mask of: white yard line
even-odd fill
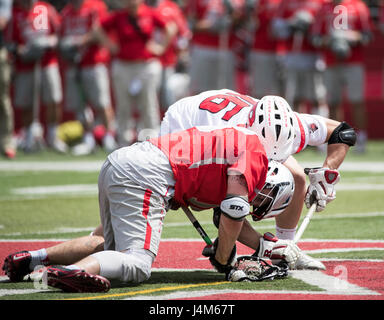
[[[104,161],[67,161],[57,162],[53,161],[41,162],[26,161],[20,162],[0,162],[0,171],[63,171],[69,171],[92,172],[96,172],[100,170],[102,165]]]
[[[352,284],[347,281],[348,277],[347,273],[343,274],[342,272],[348,272],[345,270],[340,268],[340,276],[334,277],[318,271],[304,270],[296,270],[289,272],[293,278],[301,280],[308,284],[316,286],[324,290],[329,294],[356,295],[380,295],[380,293],[374,291],[369,289]]]
[[[31,294],[44,292],[51,291],[49,290],[29,289],[0,289],[0,297],[3,296],[10,295],[14,295]]]
[[[72,185],[63,185],[41,186],[27,187],[11,189],[11,193],[14,194],[23,196],[24,195],[45,195],[65,193],[66,194],[70,193],[81,194],[97,194],[98,189],[96,184],[74,184]]]
[[[349,252],[368,251],[383,251],[384,249],[384,248],[378,248],[364,247],[361,247],[357,248],[343,248],[327,249],[323,249],[305,250],[302,251],[306,251],[304,252],[312,254],[325,253],[330,253]]]
[[[1,196],[0,200],[5,201],[15,199],[14,196],[17,196],[17,199],[41,199],[45,197],[51,196],[64,195],[80,196],[89,195],[96,195],[98,191],[97,184],[72,184],[70,185],[59,185],[43,186],[39,186],[16,188],[11,189],[11,196]],[[341,183],[336,186],[337,191],[367,191],[372,190],[379,191],[384,190],[384,184],[374,184],[346,183]]]

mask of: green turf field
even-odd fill
[[[106,155],[102,150],[90,156],[77,158],[68,155],[64,156],[46,152],[28,155],[21,154],[13,161],[0,159],[0,240],[43,239],[69,239],[89,234],[99,222],[98,214],[97,185],[98,172],[90,166],[89,170],[83,171],[75,169],[78,162],[93,164],[95,168],[101,165]],[[349,164],[347,170],[341,169],[341,179],[337,189],[337,199],[326,207],[325,212],[315,215],[304,235],[303,239],[364,240],[384,240],[384,142],[369,142],[367,153],[363,155],[350,152],[345,161]],[[144,295],[155,295],[178,290],[171,289],[185,286],[184,291],[195,290],[194,284],[215,283],[223,280],[221,275],[209,271],[179,272],[155,271],[149,281],[140,285],[124,284],[117,284],[110,291],[106,299],[118,299]],[[246,283],[221,283],[212,285],[213,289],[314,291],[322,289],[292,277],[286,279],[254,284]],[[35,284],[26,282],[14,284],[2,279],[0,283],[0,299],[58,299],[90,297],[97,297],[97,295],[64,294],[56,290],[49,290],[43,293],[29,292],[25,294],[1,294],[5,290],[32,290]],[[162,237],[164,239],[201,239],[181,210],[167,212]],[[322,259],[339,259],[384,260],[384,250],[364,250],[358,251],[322,252],[312,255]],[[303,164],[321,165],[325,155],[309,148],[296,157]],[[209,211],[194,213],[211,238],[216,238],[216,230],[211,221],[212,216]],[[275,232],[274,219],[257,222],[252,225],[262,233],[269,231]],[[35,166],[44,163],[57,164],[57,169],[46,170]],[[63,162],[75,168],[67,167],[64,172],[61,166]],[[25,168],[27,162],[30,167]]]

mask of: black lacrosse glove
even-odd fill
[[[212,254],[209,258],[209,260],[211,264],[218,272],[226,274],[226,278],[233,267],[233,263],[235,262],[236,254],[236,245],[234,245],[233,249],[227,262],[228,263],[224,265],[218,262],[215,258],[216,251],[218,246],[219,239],[217,238],[216,238],[213,244],[213,249]]]

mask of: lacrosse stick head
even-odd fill
[[[255,281],[272,280],[275,278],[285,278],[288,274],[288,266],[282,264],[278,266],[272,265],[265,260],[255,256],[239,256],[232,270],[228,275],[228,280],[233,282],[248,281]]]

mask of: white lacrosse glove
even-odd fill
[[[272,263],[275,264],[279,263],[281,260],[285,260],[288,264],[290,269],[293,269],[298,258],[300,250],[295,243],[291,240],[283,240],[279,239],[271,233],[267,231],[260,240],[259,249],[253,254],[263,259],[267,258],[271,259]]]
[[[310,169],[305,169],[305,171],[308,175],[310,183],[305,198],[305,203],[307,208],[310,208],[313,203],[316,203],[316,212],[323,211],[328,203],[336,198],[336,194],[335,187],[336,183],[340,180],[340,175],[338,171],[327,168],[314,168]]]

